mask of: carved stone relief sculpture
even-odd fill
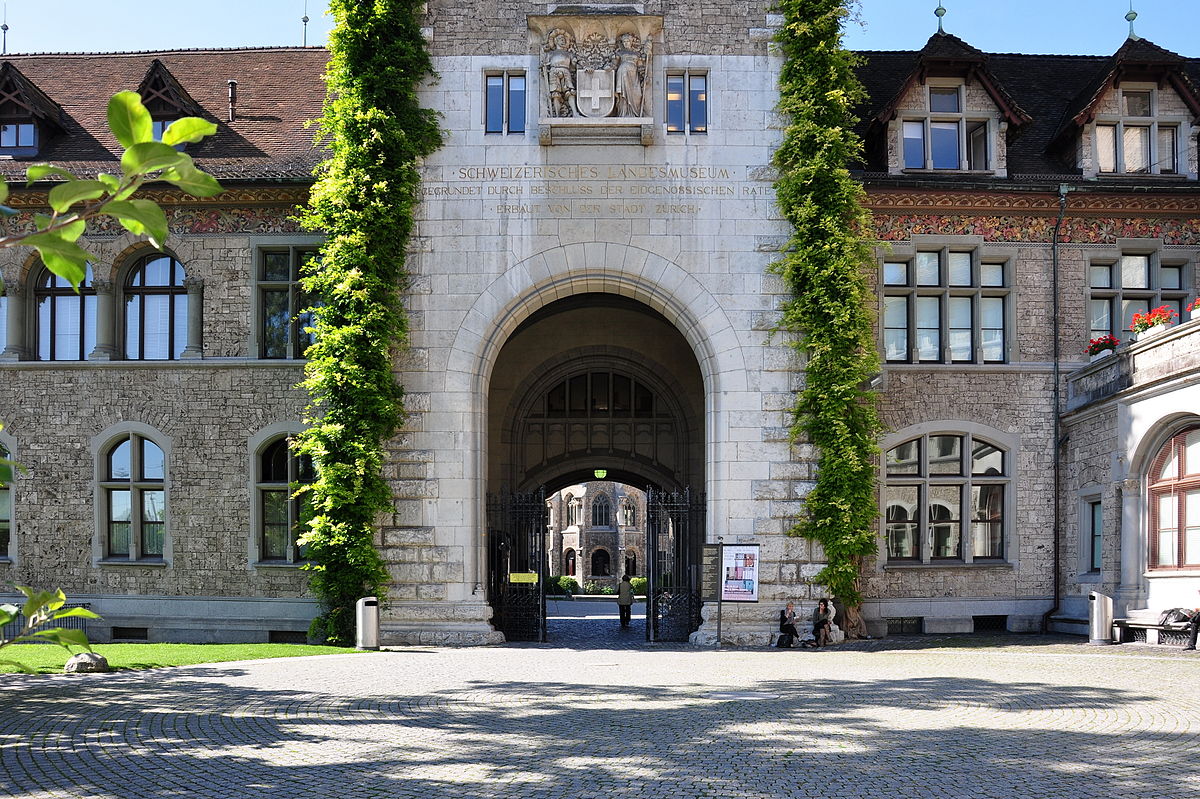
[[[579,39],[566,29],[558,26],[546,34],[541,57],[545,116],[552,118],[644,118],[651,115],[649,79],[652,55],[652,39],[627,31],[612,37],[595,29]]]

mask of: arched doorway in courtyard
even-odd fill
[[[569,568],[613,581],[634,564],[640,564],[650,585],[648,637],[653,640],[684,639],[699,624],[699,601],[695,583],[700,548],[705,539],[703,494],[693,487],[704,485],[704,382],[694,353],[680,332],[660,313],[632,299],[605,293],[578,294],[543,306],[514,330],[497,357],[488,392],[488,595],[493,608],[493,624],[511,640],[545,639],[545,595],[550,580]],[[564,498],[564,490],[598,483],[628,485],[643,493],[638,545],[622,547],[615,542],[583,551],[556,543],[551,528],[564,522],[619,529],[631,506],[614,492]]]

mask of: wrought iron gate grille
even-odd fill
[[[534,493],[522,494],[488,495],[489,582],[488,594],[493,610],[493,625],[510,641],[546,641],[545,587],[544,583],[548,573],[545,546],[547,527],[547,509],[545,493],[544,489]],[[535,574],[535,581],[530,583],[515,583],[510,579],[513,573]]]
[[[699,628],[701,601],[698,588],[699,547],[704,537],[704,521],[705,503],[703,494],[692,494],[688,489],[681,492],[665,492],[652,488],[647,488],[647,574],[648,578],[647,641],[687,641],[691,633]]]

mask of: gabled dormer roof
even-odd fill
[[[154,117],[170,117],[203,116],[203,109],[187,92],[160,60],[155,57],[137,89],[142,98],[142,102]]]
[[[1196,118],[1200,120],[1200,94],[1186,72],[1188,60],[1145,39],[1129,38],[1103,65],[1093,78],[1075,97],[1067,108],[1062,121],[1053,138],[1053,145],[1063,144],[1064,139],[1073,138],[1078,129],[1094,120],[1098,109],[1108,91],[1119,86],[1122,81],[1156,82],[1160,87],[1171,86]]]
[[[1009,123],[1015,126],[1023,125],[1031,121],[1031,117],[1019,107],[988,67],[988,56],[954,35],[940,31],[932,35],[918,54],[913,67],[897,92],[892,96],[875,117],[875,121],[885,124],[895,118],[901,101],[914,85],[923,84],[928,77],[954,77],[977,80]]]
[[[30,118],[49,125],[58,130],[62,130],[64,113],[62,108],[25,76],[10,61],[4,61],[0,66],[0,118]]]

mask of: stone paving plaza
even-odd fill
[[[501,797],[517,799],[601,799],[605,797],[1000,797],[1157,799],[1200,796],[1200,656],[1134,645],[1100,649],[1063,637],[905,638],[860,642],[823,650],[708,650],[643,644],[639,619],[628,632],[607,619],[552,621],[551,634],[567,643],[468,649],[422,649],[202,666],[110,675],[38,677],[0,675],[0,797],[38,797]]]

